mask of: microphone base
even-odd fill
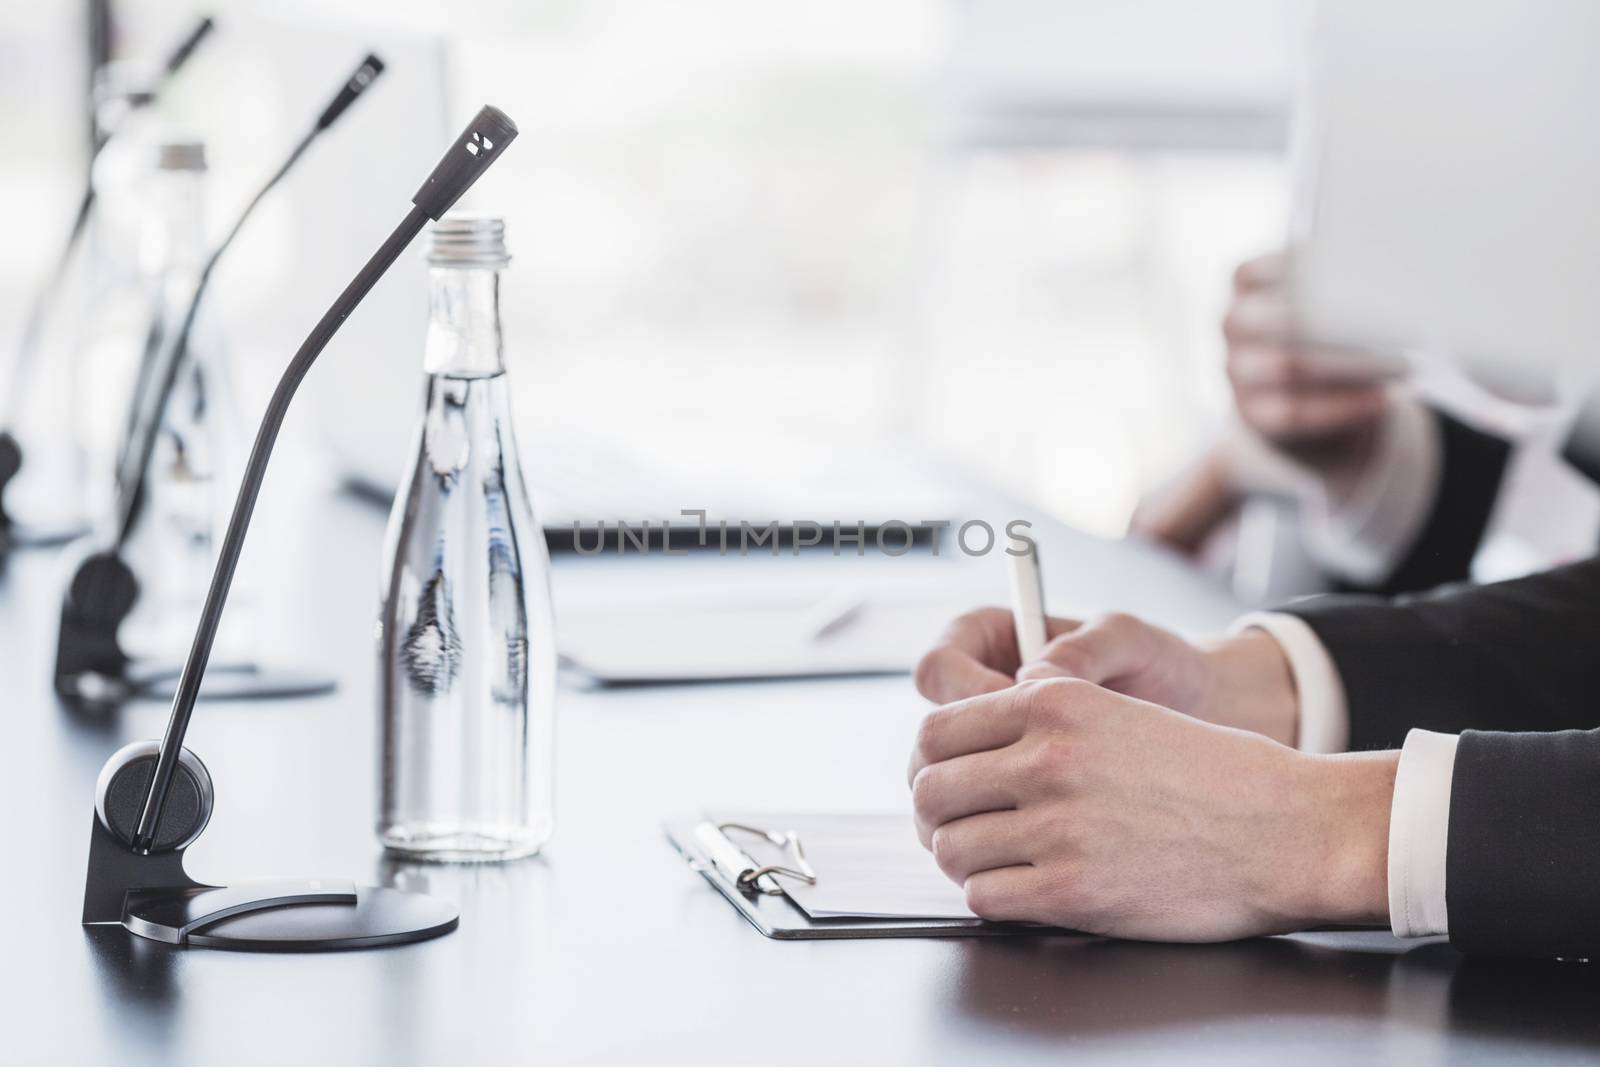
[[[82,925],[120,925],[136,936],[174,946],[262,952],[305,952],[377,948],[428,940],[453,931],[460,921],[456,907],[436,897],[330,879],[268,880],[227,887],[209,886],[193,881],[183,869],[183,849],[147,855],[133,853],[93,818]]]
[[[12,517],[4,503],[7,489],[23,465],[23,450],[14,435],[7,431],[0,430],[0,556],[14,549],[55,546],[74,539],[88,530],[88,524],[81,520],[65,520],[53,523],[32,523]]]
[[[261,700],[315,696],[332,692],[338,687],[335,679],[311,669],[277,664],[220,662],[209,666],[199,694],[200,700]],[[125,679],[132,697],[170,702],[175,694],[182,668],[178,663],[159,663],[136,660],[130,662]]]
[[[112,653],[100,666],[111,665],[111,669],[61,673],[56,678],[57,693],[65,700],[92,707],[117,704],[131,700],[172,701],[182,668],[176,664],[124,659],[120,669],[115,669],[120,650],[110,645]],[[207,701],[246,701],[297,698],[323,695],[337,690],[337,680],[308,668],[248,663],[221,663],[210,667],[198,698]]]
[[[121,925],[136,935],[171,945],[254,952],[310,952],[376,948],[419,942],[444,935],[456,929],[459,919],[455,907],[437,898],[421,894],[323,879],[245,883],[234,887],[171,891],[147,891],[129,894]]]
[[[54,675],[55,692],[65,701],[94,711],[132,699],[172,701],[182,672],[182,662],[131,657],[119,643],[119,631],[139,598],[139,582],[127,562],[114,550],[88,545],[76,565],[61,610]],[[252,662],[212,663],[198,697],[208,700],[262,700],[320,695],[334,690],[337,682],[326,674],[293,666]]]
[[[25,549],[54,547],[78,539],[89,530],[87,525],[80,522],[65,521],[54,525],[0,519],[0,553]]]

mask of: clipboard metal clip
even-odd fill
[[[740,890],[746,893],[780,894],[784,891],[775,876],[794,878],[808,885],[815,885],[818,877],[806,857],[799,836],[792,831],[775,831],[734,822],[714,823],[706,820],[695,827],[695,836],[714,866]],[[782,851],[786,857],[786,863],[761,865],[730,840],[728,832],[737,832],[758,837]]]

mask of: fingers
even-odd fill
[[[985,607],[963,614],[950,623],[933,649],[924,656],[916,668],[915,679],[919,692],[933,702],[944,704],[1009,687],[1017,665],[1016,640],[1010,612],[1000,607]]]
[[[1249,261],[1235,272],[1235,295],[1222,324],[1228,351],[1227,372],[1241,416],[1255,431],[1280,444],[1297,444],[1351,433],[1367,426],[1380,416],[1388,403],[1383,383],[1393,374],[1384,361],[1366,353],[1295,344],[1292,308],[1281,290],[1287,261],[1280,254]]]
[[[1253,343],[1287,340],[1294,332],[1290,305],[1279,292],[1263,290],[1237,295],[1226,311],[1222,325],[1223,336],[1230,349]]]
[[[1226,370],[1234,389],[1302,389],[1322,386],[1377,390],[1396,376],[1375,357],[1358,352],[1296,345],[1278,339],[1250,337],[1234,342],[1229,348]]]
[[[1241,266],[1235,276],[1236,294],[1223,321],[1223,332],[1228,348],[1227,373],[1241,414],[1256,431],[1282,444],[1354,431],[1378,417],[1388,401],[1382,383],[1392,375],[1384,362],[1364,353],[1319,347],[1309,348],[1295,343],[1292,308],[1280,290],[1284,266],[1282,257],[1266,257]]]
[[[936,646],[923,657],[915,671],[916,686],[923,696],[936,703],[945,704],[1004,689],[1012,685],[1019,665],[1015,631],[1010,610],[997,607],[985,607],[962,615],[951,623]],[[1078,626],[1076,620],[1053,618],[1047,620],[1047,634],[1054,635]]]
[[[1287,255],[1279,250],[1243,262],[1235,270],[1233,281],[1235,291],[1242,294],[1282,285],[1286,279],[1288,264]]]
[[[948,645],[939,645],[923,656],[915,669],[915,683],[919,692],[929,700],[942,704],[1002,690],[1013,684],[1013,676],[987,666],[965,650]]]
[[[1166,484],[1145,495],[1138,503],[1130,520],[1129,533],[1133,537],[1162,543],[1186,555],[1196,555],[1218,527],[1234,510],[1238,502],[1238,488],[1229,451],[1222,441],[1214,443],[1187,469]]]
[[[1047,922],[1046,906],[1048,891],[1045,875],[1033,866],[1008,866],[978,872],[968,877],[964,885],[967,906],[979,917],[993,921]]]
[[[1018,673],[1018,681],[1059,677],[1075,677],[1099,684],[1143,668],[1152,660],[1160,647],[1165,633],[1129,615],[1111,614],[1058,636],[1049,642],[1040,659],[1025,665]]]
[[[949,822],[988,812],[999,812],[1015,808],[1020,798],[1016,790],[1021,781],[1010,771],[1008,750],[973,753],[930,765],[917,772],[912,781],[913,808],[918,835],[924,846],[931,848],[935,831]]]
[[[922,768],[960,756],[1002,748],[1020,739],[1027,728],[1030,702],[1033,698],[1029,689],[1013,687],[1000,692],[966,699],[934,710],[925,717],[919,729],[908,771],[908,781],[914,781]]]
[[[1380,416],[1389,402],[1383,381],[1355,363],[1321,359],[1317,355],[1278,342],[1255,340],[1230,342],[1227,371],[1239,411],[1247,423],[1271,440],[1292,441],[1339,434],[1362,428]]]
[[[1286,391],[1282,390],[1243,391],[1236,395],[1240,413],[1248,423],[1264,435],[1275,440],[1298,440],[1355,430],[1372,422],[1382,415],[1388,403],[1387,394],[1380,388],[1372,386],[1330,387],[1311,390]]]
[[[1231,347],[1227,359],[1226,370],[1229,380],[1236,391],[1255,389],[1281,389],[1303,384],[1306,374],[1304,361],[1295,358],[1292,349],[1281,344],[1251,341]]]
[[[964,885],[969,877],[979,872],[999,868],[1028,865],[1030,861],[1030,844],[1039,838],[1032,816],[1018,811],[988,811],[943,824],[933,831],[929,847],[940,869],[954,882]]]

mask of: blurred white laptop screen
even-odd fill
[[[1500,393],[1533,398],[1546,392],[1558,368],[1593,360],[1600,340],[1600,252],[1600,126],[1593,113],[1600,96],[1600,5],[1588,0],[1344,0],[1322,4],[1316,20],[1307,93],[1299,115],[1293,283],[1300,328],[1316,339],[1449,360]]]

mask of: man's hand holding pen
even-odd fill
[[[1172,940],[1211,940],[1275,932],[1332,922],[1382,922],[1387,914],[1386,850],[1396,754],[1325,757],[1294,751],[1295,692],[1287,665],[1272,638],[1251,630],[1203,649],[1131,617],[1115,615],[1087,623],[1051,618],[1044,653],[1032,663],[1019,663],[1011,612],[991,607],[958,618],[916,671],[919,690],[937,704],[920,729],[909,770],[919,836],[947,875],[964,886],[972,910],[987,918],[1043,922],[1107,935]]]

